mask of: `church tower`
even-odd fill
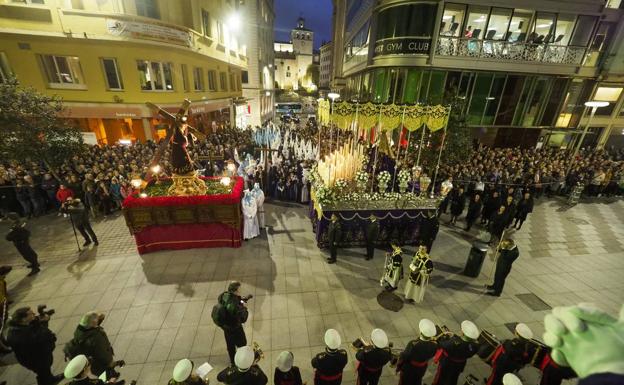
[[[291,31],[291,39],[293,46],[293,50],[295,54],[312,55],[313,51],[313,32],[305,27],[305,19],[301,16],[297,21],[297,27]]]

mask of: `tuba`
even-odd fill
[[[252,344],[252,348],[254,352],[254,364],[258,363],[260,360],[264,358],[264,354],[262,350],[257,342],[253,342]]]

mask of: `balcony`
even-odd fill
[[[580,66],[583,62],[586,50],[585,47],[566,46],[550,44],[541,44],[529,42],[513,42],[497,40],[483,40],[457,37],[439,36],[435,54],[442,56],[464,57],[490,59],[528,63],[539,63]]]

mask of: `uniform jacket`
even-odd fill
[[[246,371],[240,371],[235,366],[231,366],[221,371],[217,376],[217,380],[222,383],[230,385],[264,385],[268,383],[268,378],[257,365],[253,365]]]
[[[114,351],[110,342],[105,332],[102,327],[90,328],[86,328],[80,325],[78,325],[74,333],[74,339],[80,347],[80,353],[92,358],[92,374],[99,375],[109,367],[113,360]]]
[[[316,371],[315,375],[332,376],[336,375],[342,372],[348,361],[347,351],[343,349],[339,349],[334,351],[328,350],[317,354],[311,361],[311,365]]]

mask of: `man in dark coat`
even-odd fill
[[[439,231],[439,219],[432,210],[426,214],[426,219],[423,219],[421,223],[421,227],[419,235],[419,244],[427,247],[427,252],[430,253],[432,246]]]
[[[69,199],[62,205],[62,211],[69,214],[74,225],[79,231],[85,240],[83,247],[90,245],[93,242],[95,246],[99,245],[98,239],[91,226],[88,212],[85,207],[81,202],[80,199]]]
[[[388,344],[388,338],[385,332],[380,329],[374,329],[371,334],[371,338],[373,345],[367,346],[357,351],[356,358],[359,362],[357,369],[357,385],[377,385],[382,372],[383,367],[392,359],[392,354]]]
[[[504,204],[506,209],[505,210],[507,218],[506,221],[505,228],[506,228],[510,227],[512,223],[515,216],[516,210],[516,204],[514,201],[513,196],[507,196]]]
[[[492,216],[496,211],[501,206],[502,202],[498,192],[499,191],[493,190],[490,195],[489,194],[485,200],[481,220],[481,224],[483,225],[487,224],[490,220]]]
[[[380,227],[378,219],[373,215],[371,215],[367,223],[366,232],[366,247],[367,251],[366,256],[366,260],[369,260],[373,258],[375,249],[375,246],[379,235]]]
[[[437,345],[433,338],[436,334],[435,324],[431,320],[423,319],[419,323],[420,335],[419,339],[410,341],[407,345],[405,349],[400,355],[397,365],[396,371],[400,373],[400,384],[419,385],[422,383],[422,379],[426,372],[429,361],[436,353]]]
[[[55,347],[56,337],[48,327],[49,315],[37,316],[30,307],[24,307],[16,310],[13,314],[10,321],[6,339],[8,344],[12,348],[18,362],[26,368],[36,373],[38,385],[52,385],[58,383],[64,378],[62,374],[55,376],[51,373],[51,369],[53,362],[53,352]]]
[[[465,320],[461,323],[462,335],[445,335],[438,339],[438,343],[439,349],[436,355],[436,362],[438,362],[438,367],[432,385],[457,385],[458,378],[465,368],[467,360],[473,356],[478,352],[479,346],[477,341],[480,333],[477,327],[473,322]]]
[[[13,243],[20,254],[29,264],[28,266],[31,270],[28,276],[32,276],[36,274],[40,271],[40,266],[38,262],[38,255],[32,248],[29,243],[30,231],[25,228],[25,223],[21,223],[16,213],[10,213],[9,218],[14,221],[10,231],[6,236],[6,240]]]
[[[327,260],[327,263],[332,264],[336,262],[337,256],[337,251],[342,235],[342,231],[340,223],[337,216],[333,213],[328,227],[328,240],[330,251],[330,256]]]
[[[450,207],[451,217],[450,224],[455,225],[457,219],[462,213],[465,207],[465,202],[466,198],[464,192],[464,188],[460,187],[451,197],[450,203]]]
[[[519,250],[512,239],[508,239],[501,242],[498,259],[497,259],[493,285],[487,285],[488,292],[486,294],[494,296],[500,296],[504,286],[506,278],[510,272],[513,262],[519,257]]]
[[[108,378],[118,377],[120,374],[114,371],[115,361],[113,360],[114,352],[111,344],[104,330],[101,326],[101,323],[104,319],[104,315],[96,312],[89,312],[83,316],[74,333],[74,336],[70,343],[78,348],[73,353],[83,354],[90,358],[91,366],[91,370],[94,375],[98,376],[106,370]]]
[[[242,324],[247,321],[248,315],[247,305],[240,294],[240,289],[241,283],[237,281],[232,281],[229,285],[227,291],[221,294],[218,298],[218,302],[225,306],[227,315],[226,324],[222,327],[224,332],[228,354],[230,358],[231,363],[234,364],[234,359],[237,348],[247,345],[246,336]]]
[[[342,373],[348,361],[348,356],[346,350],[340,349],[341,339],[337,331],[333,329],[326,330],[324,339],[326,346],[325,351],[317,354],[311,361],[311,365],[314,370],[314,385],[340,385],[342,381]]]
[[[505,230],[507,222],[507,214],[505,205],[501,205],[498,210],[498,212],[494,213],[491,218],[489,224],[489,231],[491,235],[490,242],[491,243],[496,239],[500,240]]]
[[[477,192],[470,201],[468,209],[466,216],[466,226],[465,231],[469,231],[474,223],[477,219],[481,213],[482,208],[482,204],[481,197]]]
[[[533,212],[534,202],[529,192],[526,192],[523,197],[518,203],[517,208],[515,215],[515,221],[513,225],[518,230],[520,230],[522,225],[526,219],[529,213]]]

